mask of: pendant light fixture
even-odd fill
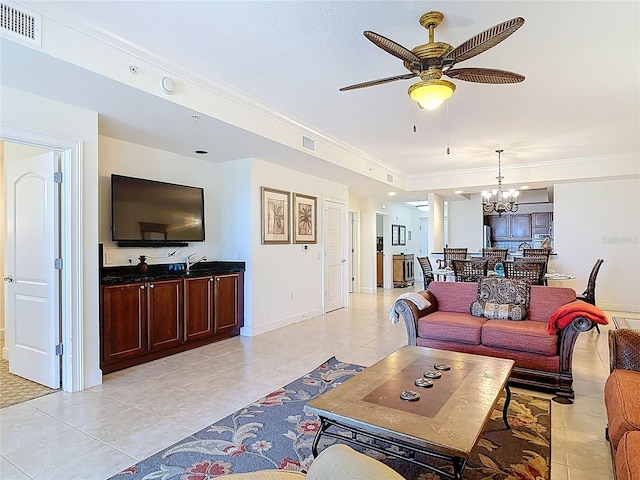
[[[488,213],[495,212],[499,215],[506,212],[516,212],[518,209],[518,201],[519,191],[513,189],[506,192],[502,192],[502,181],[503,177],[501,174],[501,154],[504,150],[500,149],[495,151],[498,153],[498,176],[496,177],[498,181],[498,188],[490,192],[482,191],[483,202],[482,200],[483,211]]]

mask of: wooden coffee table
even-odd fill
[[[323,435],[356,444],[428,468],[448,478],[460,479],[470,456],[484,430],[504,388],[507,394],[503,411],[503,419],[508,429],[507,414],[511,394],[507,382],[515,363],[511,360],[411,346],[404,346],[387,357],[329,391],[310,401],[303,409],[319,416],[321,424],[312,446],[312,452],[316,457],[318,442]],[[433,387],[422,388],[415,385],[415,380],[423,377],[423,372],[433,370],[435,364],[449,365],[452,369],[441,372],[441,378],[433,380]],[[453,463],[453,474],[423,460],[433,459],[442,459]],[[418,392],[421,396],[416,402],[400,399],[400,393],[407,390]],[[409,456],[401,455],[380,445],[380,442],[397,446],[409,452]]]

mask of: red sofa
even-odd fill
[[[608,423],[606,435],[610,442],[613,462],[613,467],[617,480],[640,480],[640,398],[639,394],[640,390],[640,331],[625,329],[609,330],[609,337],[610,375],[605,383],[604,394]]]
[[[478,284],[459,282],[432,282],[426,291],[417,292],[431,304],[421,310],[412,299],[400,298],[394,304],[394,311],[403,317],[407,330],[408,344],[433,348],[512,359],[516,362],[509,384],[555,393],[557,402],[570,403],[574,396],[572,372],[572,358],[575,342],[579,333],[593,328],[595,324],[590,318],[576,316],[554,335],[549,333],[549,318],[559,307],[576,301],[575,291],[569,288],[538,286],[531,286],[528,318],[522,321],[502,320],[490,320],[470,315],[470,305],[478,296]]]

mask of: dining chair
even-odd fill
[[[487,276],[488,264],[487,259],[477,259],[466,259],[462,260],[458,259],[453,259],[452,264],[456,282],[478,282],[482,277]]]
[[[453,248],[445,247],[443,251],[444,253],[444,258],[443,262],[445,267],[452,267],[451,261],[455,259],[456,260],[462,260],[467,258],[467,254],[468,248]]]
[[[529,279],[532,285],[544,285],[544,278],[546,266],[546,262],[542,259],[532,259],[526,260],[512,260],[503,262],[506,278],[522,278]]]
[[[434,281],[434,275],[431,263],[429,257],[425,256],[426,257],[416,257],[421,267],[423,273],[424,285],[425,290],[431,282]]]
[[[507,259],[508,253],[508,248],[499,248],[492,247],[488,248],[482,248],[482,257],[488,260],[488,270],[493,270],[497,263],[503,262]]]
[[[576,296],[576,299],[583,301],[595,306],[596,304],[595,297],[596,279],[599,272],[600,267],[604,260],[599,258],[595,263],[591,271],[588,281],[586,290],[581,294]],[[595,326],[598,333],[600,333],[600,329],[597,323]]]

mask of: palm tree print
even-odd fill
[[[276,235],[285,233],[284,216],[284,201],[280,200],[268,199],[268,233]]]
[[[313,220],[312,213],[312,206],[309,204],[304,204],[302,203],[298,205],[298,235],[312,235],[312,224]]]

